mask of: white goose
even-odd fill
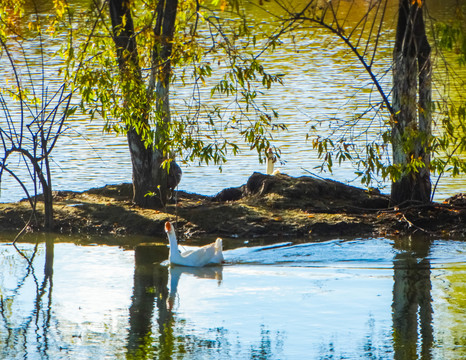
[[[183,266],[200,267],[210,264],[221,264],[224,260],[222,250],[222,238],[217,238],[215,242],[197,249],[180,252],[179,250],[174,228],[170,222],[165,222],[165,230],[168,236],[170,248],[169,255],[169,260],[170,264],[183,265]]]

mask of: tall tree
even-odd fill
[[[138,57],[138,52],[130,4],[128,0],[109,0],[109,8],[118,63],[121,77],[126,84],[123,88],[123,95],[127,104],[131,103],[136,90],[136,95],[148,98],[137,103],[142,104],[142,110],[133,115],[137,118],[128,123],[127,136],[132,162],[133,194],[133,201],[143,207],[157,207],[165,204],[168,196],[168,173],[171,165],[171,173],[180,175],[178,166],[174,163],[164,168],[162,165],[167,158],[153,143],[148,143],[144,136],[149,127],[149,116],[150,106],[143,101],[151,102],[151,97],[155,97],[157,116],[159,117],[158,126],[162,127],[170,121],[169,90],[171,71],[171,59],[172,43],[178,4],[178,0],[160,0],[157,7],[157,16],[153,30],[156,41],[153,46],[152,55],[151,77],[147,90],[145,88]],[[156,141],[163,144],[165,131],[159,128],[156,132]],[[157,196],[146,196],[151,193]]]
[[[393,111],[391,124],[392,128],[392,138],[393,162],[400,172],[399,176],[393,181],[391,193],[392,201],[396,204],[411,200],[429,202],[431,195],[430,166],[430,145],[432,130],[432,84],[432,69],[430,56],[431,50],[426,34],[421,1],[400,0],[394,52],[392,107]]]
[[[108,3],[94,2],[90,12],[86,14],[88,24],[80,29],[87,34],[87,41],[80,38],[78,47],[72,44],[73,35],[64,54],[67,59],[67,72],[76,78],[75,84],[81,89],[83,110],[92,117],[98,114],[106,121],[106,130],[127,134],[133,169],[133,201],[142,207],[159,207],[165,204],[170,188],[174,186],[181,171],[172,158],[174,152],[184,160],[223,163],[229,150],[235,155],[240,147],[231,140],[229,132],[239,132],[248,144],[261,155],[269,146],[272,129],[284,129],[283,124],[276,124],[277,112],[256,104],[258,86],[269,89],[272,84],[281,82],[281,75],[269,75],[257,59],[264,51],[256,46],[255,40],[244,41],[249,30],[244,24],[244,14],[240,14],[233,20],[219,16],[230,2],[209,9],[198,1],[154,0],[141,2],[137,0],[108,0]],[[180,81],[193,84],[192,99],[185,99],[185,107],[173,117],[170,106],[170,84],[176,79],[172,69],[176,64]],[[199,89],[206,86],[206,80],[213,72],[213,63],[223,72],[222,78],[211,86],[210,96],[228,96],[234,99],[225,106],[235,106],[237,111],[226,110],[217,105],[201,104],[201,95],[206,94]],[[112,26],[110,35],[114,44],[108,44],[108,29],[106,25],[107,3]],[[242,12],[240,7],[231,7],[232,13]],[[115,56],[118,64],[118,72],[114,72]]]
[[[349,159],[358,163],[358,167],[364,167],[356,173],[362,177],[362,183],[370,184],[374,174],[381,172],[383,178],[389,177],[392,181],[391,196],[393,205],[411,201],[429,202],[431,198],[430,165],[431,161],[432,123],[432,79],[431,50],[426,34],[422,0],[400,0],[393,58],[393,80],[392,87],[387,89],[380,81],[385,74],[376,74],[376,53],[384,39],[384,29],[388,0],[378,0],[369,3],[362,14],[354,3],[329,2],[320,7],[315,0],[310,0],[299,12],[287,10],[289,17],[284,21],[290,24],[310,23],[329,31],[341,39],[361,63],[364,69],[369,75],[375,89],[379,92],[381,101],[365,110],[362,114],[373,113],[378,114],[385,112],[385,118],[389,120],[384,126],[387,130],[377,139],[367,145],[362,157],[354,145],[354,137],[348,140],[343,136],[337,141],[321,136],[313,142],[331,169],[334,156],[340,161]],[[392,147],[392,165],[382,159],[382,155],[387,155],[387,143]],[[288,25],[292,30],[295,26]],[[350,149],[356,149],[351,154]],[[353,23],[349,19],[354,18]],[[282,9],[288,8],[283,5]]]

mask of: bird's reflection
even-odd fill
[[[173,316],[173,310],[177,296],[177,289],[182,273],[201,278],[216,279],[220,285],[222,278],[222,266],[211,266],[199,268],[192,267],[163,265],[159,263],[135,266],[133,295],[132,304],[129,310],[130,320],[130,326],[128,338],[127,359],[141,359],[152,358],[165,359],[170,359],[174,351],[175,340],[173,332],[175,324]],[[156,316],[159,336],[157,340],[153,336],[152,319]],[[154,314],[154,305],[158,311]]]
[[[170,311],[172,309],[176,298],[178,284],[182,274],[189,274],[199,278],[209,279],[213,279],[217,280],[219,286],[222,280],[222,266],[191,267],[174,265],[169,267],[169,274],[170,286],[168,302],[169,306],[168,307]]]
[[[420,359],[430,359],[433,341],[431,283],[431,266],[428,257],[430,251],[431,241],[427,239],[418,239],[409,238],[396,240],[394,245],[396,249],[401,250],[394,258],[394,279],[392,312],[393,310],[393,342],[395,359],[418,359],[418,340],[420,340]]]

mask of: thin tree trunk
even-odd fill
[[[391,195],[393,203],[398,204],[412,200],[429,202],[431,193],[429,164],[430,156],[428,147],[431,134],[431,79],[430,48],[426,38],[422,12],[417,3],[413,3],[409,0],[400,0],[399,14],[394,53],[393,82],[393,93],[392,97],[393,109],[392,134],[393,164],[401,169],[401,177],[392,183]],[[419,159],[423,162],[424,166],[415,172],[407,166],[413,159]],[[419,104],[417,98],[418,88],[419,90]]]
[[[43,189],[44,201],[44,226],[46,230],[53,230],[54,225],[53,212],[53,196],[50,184],[42,184]]]
[[[41,177],[44,197],[44,205],[45,225],[46,230],[52,230],[54,226],[53,202],[52,185],[52,179],[50,169],[49,157],[46,154],[44,159],[46,172],[46,179],[43,177]],[[47,148],[47,141],[42,137],[42,148],[45,152]]]
[[[47,179],[44,175],[44,173],[37,159],[30,157],[34,167],[35,172],[39,179],[39,181],[43,191],[44,205],[44,226],[46,230],[53,230],[54,223],[53,214],[53,199],[50,169],[47,156],[44,160],[45,162],[46,171]]]

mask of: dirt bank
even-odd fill
[[[403,209],[389,208],[389,198],[375,191],[371,192],[330,180],[305,177],[294,178],[283,174],[272,176],[254,173],[244,186],[226,189],[213,197],[178,191],[174,201],[161,210],[143,209],[133,205],[131,201],[131,184],[111,185],[83,192],[58,191],[54,193],[55,231],[63,233],[112,234],[122,235],[131,234],[163,236],[163,225],[166,220],[177,221],[179,232],[186,238],[196,238],[205,235],[246,238],[265,237],[297,237],[320,238],[340,236],[388,236],[419,233],[440,237],[466,238],[466,195],[459,194],[441,203],[426,205],[412,205]],[[0,230],[20,230],[32,216],[28,201],[21,201],[16,203],[0,204]],[[37,214],[29,224],[29,231],[41,231],[43,205],[39,202]]]

